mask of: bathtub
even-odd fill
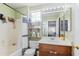
[[[12,53],[10,56],[22,56],[22,49],[23,48],[19,49]]]

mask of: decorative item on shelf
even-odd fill
[[[40,33],[38,31],[37,33],[37,37],[40,37]]]
[[[22,23],[23,22],[24,23],[31,24],[31,19],[30,18],[28,19],[27,17],[23,17]]]
[[[36,37],[36,33],[34,32],[32,32],[32,37]]]
[[[13,23],[13,28],[15,29],[16,28],[15,23],[15,22],[14,18],[12,18],[8,17],[8,21]]]
[[[64,40],[64,35],[62,33],[59,38],[62,40]]]
[[[6,20],[3,14],[0,14],[0,21],[1,19],[3,23],[6,23]]]

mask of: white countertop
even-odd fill
[[[72,46],[71,42],[68,40],[61,40],[58,38],[52,38],[44,37],[38,42],[41,43],[48,44],[59,45],[68,46]]]

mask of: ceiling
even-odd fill
[[[6,4],[14,9],[18,10],[20,12],[25,15],[27,15],[27,7],[33,7],[41,5],[39,6],[47,4],[45,3],[6,3]]]
[[[15,8],[19,9],[17,8],[28,7],[26,6],[31,7],[39,5],[42,5],[46,3],[7,3],[7,5],[9,5],[11,7],[17,9]]]
[[[33,9],[36,9],[34,7],[41,8],[42,7],[43,8],[48,7],[52,7],[63,6],[65,4],[63,3],[6,3],[7,5],[17,10],[23,14],[25,14],[26,16],[27,11],[27,7],[33,7]],[[68,4],[67,3],[67,5],[68,5]],[[39,6],[41,7],[38,7]]]

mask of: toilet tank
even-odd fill
[[[22,37],[22,48],[28,48],[28,37]]]
[[[38,48],[38,41],[29,41],[29,47],[32,48]]]

